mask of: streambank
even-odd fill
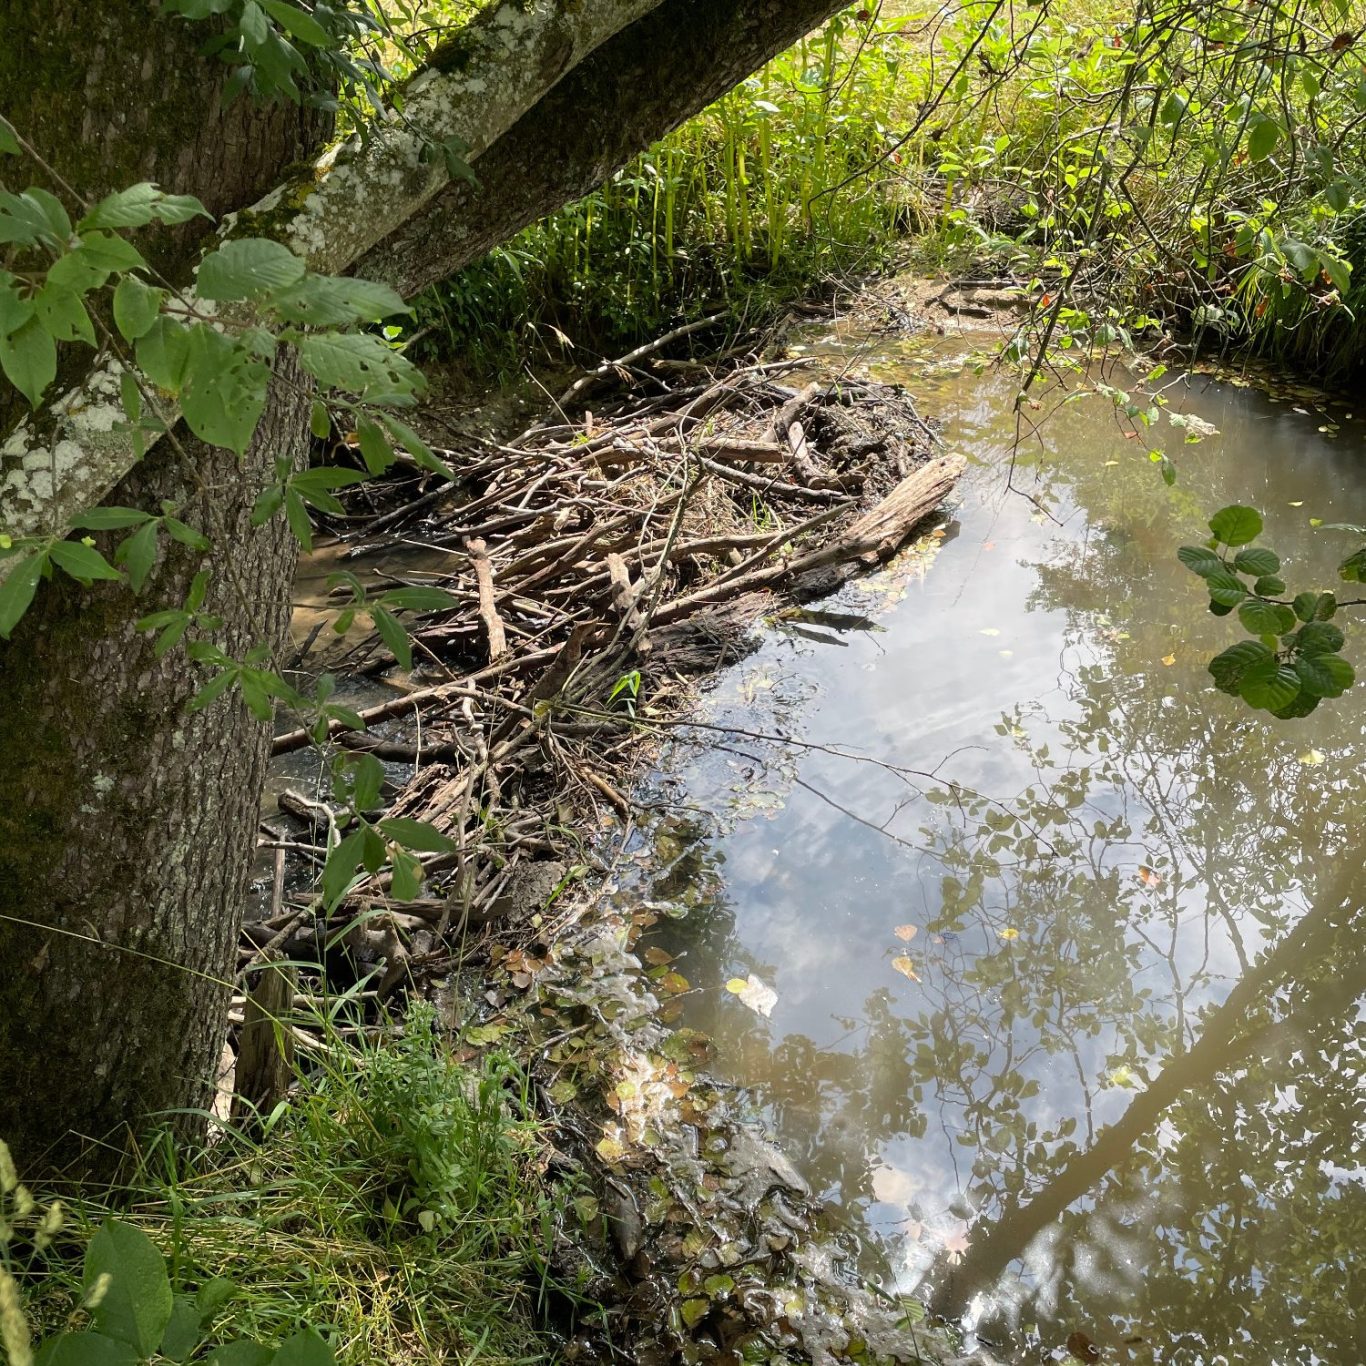
[[[600,368],[562,395],[555,418],[499,440],[488,435],[436,443],[455,485],[413,476],[382,506],[351,504],[326,555],[343,598],[360,582],[400,590],[441,589],[455,606],[421,615],[411,627],[413,659],[388,630],[354,644],[320,618],[300,642],[296,667],[371,676],[391,694],[358,709],[369,730],[334,724],[328,736],[292,731],[276,738],[277,757],[314,747],[371,753],[386,765],[388,815],[429,821],[456,849],[426,858],[422,894],[399,898],[387,875],[366,877],[326,916],[308,885],[338,815],[323,790],[284,792],[267,822],[278,864],[265,914],[246,927],[240,955],[247,982],[269,981],[268,960],[318,961],[330,976],[364,977],[372,1004],[412,992],[436,998],[465,1050],[502,1047],[531,1062],[546,1116],[591,1194],[573,1200],[574,1229],[560,1241],[565,1267],[610,1313],[622,1360],[928,1360],[919,1311],[866,1290],[790,1164],[727,1112],[722,1091],[706,1082],[704,1041],[669,1035],[656,1017],[659,988],[629,951],[644,921],[592,914],[606,849],[635,816],[629,778],[662,729],[687,715],[697,680],[748,650],[752,624],[891,559],[951,492],[965,462],[943,454],[904,387],[855,377],[811,380],[809,362],[734,352],[715,365],[667,357],[660,345]],[[606,1349],[596,1336],[573,1348],[585,1360]]]

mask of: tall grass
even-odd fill
[[[860,20],[852,11],[805,39],[619,172],[598,191],[540,222],[420,301],[420,325],[434,326],[443,350],[493,364],[509,363],[528,347],[558,354],[566,339],[600,348],[643,338],[670,322],[727,307],[739,312],[782,298],[829,273],[876,268],[895,239],[904,206],[896,179],[862,174],[885,153],[902,111],[907,19]]]

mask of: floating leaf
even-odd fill
[[[1017,940],[1020,936],[1020,932],[1018,928],[1012,927],[1007,927],[998,931],[999,938],[1006,942]]]
[[[1318,766],[1325,762],[1326,757],[1322,751],[1312,748],[1302,752],[1298,757],[1298,761],[1303,765],[1310,766]]]
[[[1159,887],[1163,885],[1163,879],[1161,875],[1148,865],[1140,865],[1137,871],[1138,880],[1146,887]]]
[[[1176,655],[1173,653],[1162,657],[1161,661],[1163,665],[1170,667],[1174,665],[1176,661]]]
[[[891,963],[893,969],[915,983],[921,981],[914,969],[914,963],[909,957],[902,955],[893,959]]]
[[[606,1162],[615,1163],[621,1160],[625,1155],[626,1149],[620,1138],[609,1134],[600,1139],[594,1147],[597,1152]]]
[[[909,942],[915,937],[918,932],[918,926],[911,924],[905,924],[896,927],[894,930],[896,937],[904,942]]]
[[[766,1018],[770,1016],[778,998],[777,993],[752,974],[745,979],[733,978],[727,981],[726,990],[737,997],[745,1005]]]

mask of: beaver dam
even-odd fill
[[[1177,449],[1181,478],[1169,491],[1099,396],[1061,405],[1032,445],[1018,445],[1010,379],[965,369],[960,351],[835,334],[803,357],[700,367],[641,355],[579,382],[553,421],[501,440],[449,432],[443,446],[457,489],[413,479],[382,506],[351,506],[309,579],[355,572],[374,588],[443,588],[457,604],[419,619],[411,669],[380,639],[330,631],[348,581],[299,613],[298,666],[335,669],[372,731],[331,737],[383,760],[390,812],[433,821],[459,848],[430,858],[422,897],[401,902],[371,878],[323,925],[307,893],[333,813],[301,764],[308,736],[283,733],[268,835],[278,872],[241,946],[244,966],[283,952],[364,977],[367,1001],[415,990],[436,998],[467,1049],[508,1048],[528,1059],[562,1164],[591,1190],[558,1240],[558,1267],[614,1315],[622,1360],[1056,1360],[1355,1360],[1360,1299],[1339,1293],[1361,1195],[1355,1002],[1362,991],[1357,836],[1360,730],[1347,707],[1286,726],[1261,720],[1208,691],[1204,662],[1227,642],[1173,554],[1221,503],[1260,500],[1274,541],[1307,578],[1331,579],[1333,552],[1309,521],[1353,517],[1364,498],[1361,421],[1305,391],[1269,397],[1197,376],[1168,380],[1166,397],[1201,443]],[[570,1342],[571,1359],[603,1359],[591,1332]]]

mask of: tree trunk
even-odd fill
[[[0,645],[0,943],[0,1132],[29,1171],[59,1167],[109,1171],[124,1148],[118,1130],[158,1114],[204,1106],[218,1058],[268,742],[267,727],[249,715],[234,690],[198,714],[186,705],[204,680],[179,650],[159,661],[134,623],[144,613],[182,603],[202,557],[170,543],[140,596],[115,583],[83,590],[63,575],[45,585],[11,641]],[[197,55],[204,33],[160,16],[154,0],[59,0],[37,18],[22,0],[0,0],[0,110],[83,199],[147,178],[223,212],[259,197],[290,163],[317,150],[327,130],[322,116],[240,100],[224,110],[218,95],[228,70]],[[307,386],[278,379],[254,443],[243,461],[179,433],[178,446],[164,440],[114,489],[110,502],[158,513],[164,498],[213,541],[209,609],[226,620],[219,644],[237,658],[255,643],[279,644],[286,629],[295,543],[278,519],[258,530],[249,526],[250,508],[279,455],[297,461],[307,452]],[[146,255],[171,278],[182,278],[205,219],[189,230],[138,240]]]
[[[178,649],[159,662],[134,624],[143,613],[181,603],[199,562],[172,546],[137,599],[120,585],[81,590],[65,579],[44,585],[10,644],[0,644],[0,964],[0,1131],[26,1166],[112,1167],[122,1149],[119,1130],[204,1105],[217,1061],[267,741],[232,691],[198,714],[187,707],[203,679]],[[535,10],[543,23],[506,59],[500,103],[488,97],[482,71],[441,78],[456,118],[491,123],[477,165],[487,191],[409,196],[413,231],[400,223],[363,267],[410,290],[448,273],[539,215],[592,188],[634,154],[836,9],[840,0],[569,0]],[[197,54],[207,29],[161,16],[156,0],[53,0],[37,20],[23,0],[0,0],[0,110],[56,169],[50,186],[88,199],[144,178],[199,197],[217,213],[252,205],[283,170],[319,148],[321,120],[290,108],[220,103],[226,68]],[[225,618],[216,642],[238,659],[254,644],[277,645],[287,624],[293,545],[280,519],[253,531],[248,510],[279,455],[297,462],[306,451],[308,393],[278,366],[269,407],[245,461],[187,440],[160,443],[112,492],[109,502],[157,511],[168,498],[213,541],[211,610]],[[311,190],[280,229],[263,216],[256,230],[320,236],[316,259],[348,264],[351,237],[375,238],[373,215],[398,212],[392,181],[346,168],[303,173]],[[138,242],[173,281],[186,278],[199,224]],[[521,3],[484,16],[485,49],[520,31]],[[399,157],[412,138],[391,128],[376,157]],[[511,132],[495,119],[541,96]],[[14,423],[15,405],[0,392],[0,435]],[[438,221],[459,230],[437,241]],[[326,241],[329,223],[346,241]]]

